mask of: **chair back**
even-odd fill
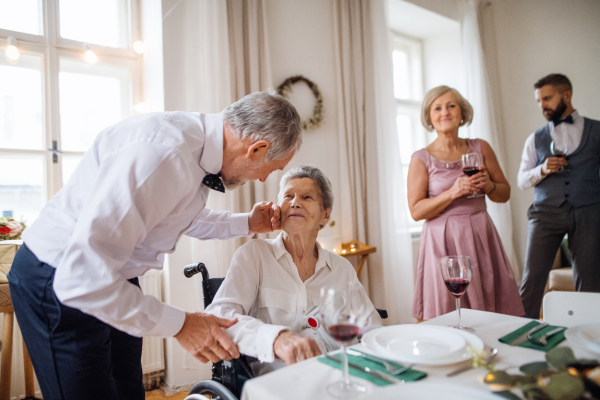
[[[556,325],[570,327],[587,324],[600,323],[600,293],[576,292],[554,291],[546,294],[543,300],[543,311],[544,321],[552,325]]]

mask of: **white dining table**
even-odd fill
[[[482,382],[487,370],[483,368],[473,369],[451,378],[445,375],[461,366],[467,366],[471,361],[465,361],[461,363],[442,366],[417,366],[413,368],[428,373],[427,377],[418,381],[381,387],[356,377],[351,377],[367,386],[368,392],[357,398],[383,400],[387,399],[432,398],[454,398],[490,400],[498,400],[502,398],[492,394],[492,387]],[[334,399],[327,393],[327,386],[342,379],[342,372],[313,358],[253,379],[246,382],[242,395],[242,400],[299,400]],[[496,369],[506,369],[510,373],[517,373],[519,366],[531,362],[544,361],[546,352],[504,344],[498,341],[499,338],[527,324],[531,319],[475,310],[461,309],[463,324],[475,329],[474,334],[484,342],[486,348],[498,348],[498,354],[495,361]],[[427,325],[450,326],[457,322],[458,314],[454,311],[422,323]],[[559,346],[571,346],[577,358],[597,359],[598,356],[565,340]],[[361,343],[352,347],[361,350],[367,350]],[[513,393],[521,397],[521,391],[514,389]]]

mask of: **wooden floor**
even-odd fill
[[[187,395],[190,391],[185,391],[179,392],[169,396],[166,395],[164,389],[157,389],[152,391],[146,392],[145,400],[184,400]]]

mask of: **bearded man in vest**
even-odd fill
[[[573,264],[574,280],[577,292],[600,292],[600,121],[584,118],[573,108],[571,101],[573,92],[571,83],[567,77],[561,74],[551,74],[534,83],[536,99],[548,124],[531,134],[526,141],[518,176],[518,186],[522,189],[534,188],[534,200],[528,212],[529,222],[525,267],[520,292],[527,318],[538,318],[546,283],[557,251],[566,233]]]

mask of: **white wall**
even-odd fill
[[[332,183],[335,199],[339,199],[340,187],[336,84],[334,56],[333,9],[331,0],[266,0],[272,73],[275,86],[279,85],[286,79],[294,75],[301,74],[318,85],[324,98],[325,118],[320,128],[303,133],[303,144],[301,149],[290,162],[289,167],[301,164],[313,164],[322,170]],[[302,118],[312,115],[313,99],[307,88],[297,84],[297,94],[290,99],[298,106]],[[341,217],[334,201],[332,220],[339,221]],[[332,228],[332,234],[339,234],[339,224]]]
[[[492,10],[498,65],[503,125],[505,129],[504,141],[507,170],[505,171],[512,187],[512,203],[515,245],[518,258],[524,261],[527,238],[527,210],[533,200],[533,190],[523,191],[517,187],[516,181],[523,145],[528,135],[547,123],[534,100],[533,82],[550,73],[563,73],[569,77],[574,87],[573,105],[582,115],[600,120],[600,102],[598,96],[600,85],[600,2],[595,0],[547,0],[543,2],[532,0],[503,0],[492,2]]]
[[[535,0],[491,0],[492,30],[496,44],[495,55],[497,59],[501,102],[499,113],[504,131],[500,134],[505,151],[506,174],[512,188],[511,200],[515,250],[520,263],[524,261],[527,237],[527,210],[533,199],[533,190],[523,191],[517,187],[516,181],[523,145],[528,135],[546,123],[534,100],[533,83],[547,74],[557,72],[567,74],[574,86],[573,105],[585,116],[600,120],[600,103],[597,98],[600,82],[599,68],[600,64],[600,2],[593,0],[546,0],[542,2]],[[415,4],[459,21],[457,0],[408,0]]]
[[[463,89],[462,68],[461,39],[460,25],[441,34],[423,40],[424,75],[425,93],[430,89],[441,85],[445,85],[455,88],[460,91]]]

